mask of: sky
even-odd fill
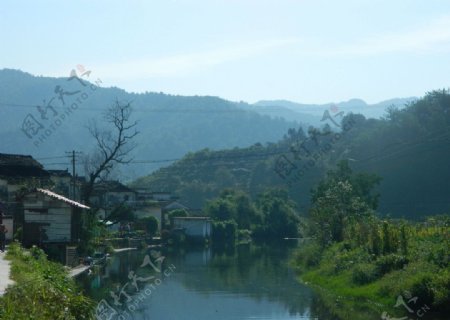
[[[91,77],[101,79],[104,86],[116,86],[131,92],[161,92],[180,95],[212,95],[235,101],[255,102],[259,100],[283,99],[304,103],[327,103],[359,98],[372,103],[396,97],[422,96],[428,91],[450,87],[450,1],[446,0],[261,0],[165,0],[158,1],[116,0],[41,1],[3,0],[0,4],[0,68],[20,69],[35,75],[67,77],[75,66],[82,65],[91,72]]]

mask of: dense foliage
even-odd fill
[[[172,191],[181,196],[184,202],[194,208],[200,208],[208,200],[218,196],[224,188],[235,188],[244,190],[253,197],[270,187],[286,187],[291,197],[304,212],[312,205],[308,195],[312,188],[316,188],[320,180],[341,160],[348,160],[352,169],[357,172],[372,172],[382,179],[376,182],[380,200],[374,195],[368,195],[370,199],[362,199],[373,209],[378,203],[378,212],[396,217],[419,219],[424,216],[445,213],[450,209],[447,192],[450,188],[450,167],[448,163],[450,152],[448,145],[450,134],[450,95],[447,90],[429,92],[424,98],[411,103],[404,109],[390,108],[383,120],[367,119],[360,115],[345,114],[338,118],[338,113],[331,117],[335,123],[328,120],[322,129],[311,128],[306,132],[301,128],[289,129],[284,138],[277,143],[256,144],[247,148],[238,148],[221,151],[212,151],[208,149],[186,155],[183,159],[166,168],[158,170],[154,174],[134,181],[133,186],[145,187]],[[275,171],[280,158],[284,161],[288,160],[294,167],[283,176]],[[359,184],[354,186],[359,194],[364,198],[367,186]]]
[[[56,119],[68,109],[78,96],[67,96],[65,106],[55,99],[52,104],[59,115],[45,122],[35,107],[49,102],[55,95],[54,91],[56,86],[60,86],[66,91],[86,90],[76,81],[70,81],[66,78],[35,77],[29,74],[15,70],[0,70],[0,135],[2,136],[1,153],[32,154],[37,158],[47,158],[53,156],[63,156],[69,145],[71,150],[83,151],[87,155],[95,145],[96,141],[90,136],[86,126],[92,119],[100,119],[107,108],[117,100],[123,102],[132,102],[134,118],[139,120],[137,129],[140,133],[135,140],[137,146],[133,153],[134,158],[140,160],[123,168],[126,177],[138,177],[168,163],[160,160],[180,158],[189,151],[207,148],[218,149],[248,146],[259,141],[277,141],[287,129],[296,123],[259,114],[244,103],[239,104],[215,97],[205,96],[179,96],[150,92],[140,94],[130,93],[120,89],[102,87],[101,79],[97,79],[93,69],[90,81],[99,83],[95,91],[87,90],[88,95],[76,109],[70,111],[60,126],[37,147],[33,143],[35,139],[29,139],[21,130],[22,122],[29,113],[47,128]],[[69,164],[61,166],[64,170]],[[44,130],[40,130],[37,139]]]
[[[313,205],[310,211],[309,234],[314,239],[300,249],[296,257],[295,264],[302,273],[303,279],[326,288],[335,294],[358,299],[364,299],[381,303],[381,309],[401,314],[401,310],[393,310],[397,300],[406,293],[416,300],[418,308],[425,306],[435,312],[448,311],[448,301],[450,297],[450,238],[450,217],[431,218],[422,223],[382,219],[377,216],[373,209],[373,196],[371,192],[378,180],[375,175],[354,175],[345,163],[341,163],[336,171],[332,171],[313,193]],[[366,186],[365,191],[361,194],[361,185]]]
[[[223,240],[227,241],[235,239],[239,230],[248,230],[250,235],[257,240],[281,240],[284,238],[291,238],[299,236],[299,218],[295,208],[295,204],[290,200],[286,191],[278,189],[272,189],[258,195],[254,202],[249,195],[242,191],[227,189],[221,193],[219,197],[208,202],[204,209],[204,213],[209,216],[214,220],[214,238],[217,240]]]

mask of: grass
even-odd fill
[[[41,249],[34,247],[29,250],[24,249],[17,243],[13,243],[10,247],[7,253],[6,258],[11,261],[11,278],[15,281],[14,285],[8,288],[4,296],[0,298],[0,319],[14,320],[31,319],[35,320],[46,319],[62,319],[66,320],[79,319],[94,319],[92,314],[93,306],[93,302],[80,293],[73,280],[69,278],[67,272],[62,265],[49,261],[44,253]]]
[[[450,310],[450,265],[449,228],[414,226],[411,230],[406,253],[401,251],[385,254],[370,254],[370,250],[363,246],[350,245],[346,243],[335,243],[325,249],[313,242],[300,249],[292,263],[300,273],[300,279],[315,288],[328,308],[337,316],[343,319],[380,319],[382,312],[387,312],[391,317],[408,315],[403,313],[404,307],[394,308],[398,296],[408,293],[413,297],[417,297],[417,304],[411,303],[410,307],[419,308],[426,305],[431,309],[428,314],[437,317],[448,314]]]

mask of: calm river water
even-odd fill
[[[241,245],[234,248],[222,249],[207,248],[170,251],[132,251],[115,254],[104,267],[97,267],[93,274],[80,276],[77,281],[85,288],[86,293],[99,303],[98,319],[148,319],[165,320],[260,319],[275,320],[314,319],[326,320],[337,319],[325,308],[320,299],[309,287],[298,282],[294,273],[287,263],[293,249],[276,246],[264,247],[252,245]],[[373,317],[380,318],[379,314]]]

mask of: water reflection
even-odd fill
[[[311,289],[295,281],[295,273],[286,265],[291,249],[279,246],[264,246],[242,245],[235,247],[167,250],[160,252],[165,258],[160,274],[148,267],[141,268],[146,252],[131,251],[115,255],[105,267],[99,269],[92,275],[85,275],[78,279],[88,294],[97,301],[104,299],[119,312],[123,310],[125,319],[199,319],[314,319],[320,315],[320,319],[334,319],[330,314],[325,317]],[[110,291],[117,292],[131,281],[128,277],[131,270],[142,278],[153,277],[159,281],[157,285],[153,280],[141,285],[137,293],[131,284],[125,289],[126,294],[121,297],[119,306]],[[133,299],[128,304],[126,295],[130,295]]]

